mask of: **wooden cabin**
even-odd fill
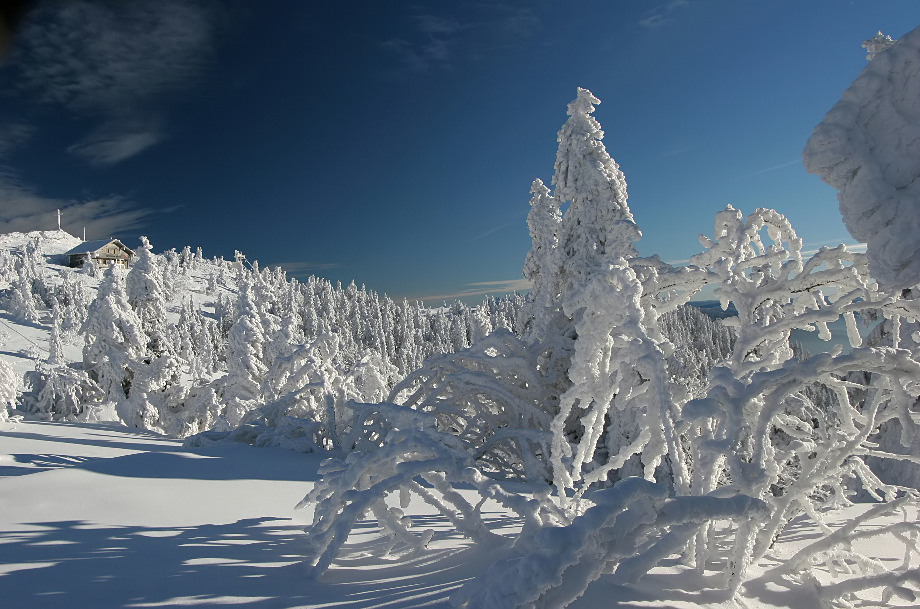
[[[82,267],[87,260],[91,260],[101,268],[113,263],[127,268],[134,255],[133,251],[125,246],[120,240],[114,238],[106,240],[87,241],[82,243],[64,254],[69,260],[69,267]]]

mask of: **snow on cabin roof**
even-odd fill
[[[111,244],[116,244],[133,255],[133,250],[126,247],[119,239],[108,239],[106,240],[97,240],[84,242],[66,252],[65,255],[90,254],[95,252]]]

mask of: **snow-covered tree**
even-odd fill
[[[49,366],[59,366],[65,363],[63,351],[61,314],[59,308],[55,307],[52,311],[52,325],[48,340],[48,355],[45,361]]]
[[[667,374],[658,344],[664,340],[656,329],[648,333],[641,323],[647,307],[641,304],[642,286],[626,261],[636,256],[634,241],[641,237],[628,206],[625,177],[602,143],[603,132],[592,114],[599,100],[585,89],[578,89],[578,96],[569,106],[569,118],[560,131],[553,195],[539,179],[533,183],[529,225],[534,242],[523,271],[534,284],[525,315],[525,344],[518,344],[496,331],[473,348],[433,360],[396,388],[390,400],[438,413],[440,429],[458,434],[480,460],[505,475],[521,475],[529,479],[545,478],[550,464],[548,416],[553,420],[553,481],[564,495],[566,488],[581,493],[594,483],[604,483],[629,463],[650,478],[668,450],[675,447]],[[562,215],[559,205],[568,202],[568,209]],[[634,372],[638,358],[646,365]]]
[[[470,345],[474,344],[489,334],[493,331],[492,323],[488,314],[484,309],[484,305],[480,305],[472,308],[470,311]]]
[[[255,406],[262,393],[262,385],[268,369],[265,351],[266,341],[259,310],[261,306],[256,303],[252,285],[244,275],[243,283],[240,285],[235,308],[236,319],[230,329],[227,348],[227,373],[224,396],[227,402],[227,422],[232,427],[237,426],[246,412]]]
[[[16,408],[17,400],[22,388],[22,381],[20,376],[4,361],[0,361],[0,422],[5,422],[9,420],[9,410]]]
[[[23,275],[20,268],[19,276],[12,282],[7,299],[6,307],[12,317],[18,320],[29,323],[38,323],[41,319],[31,288],[31,280]]]
[[[920,283],[920,165],[920,122],[916,118],[920,113],[920,28],[916,28],[882,52],[878,52],[817,127],[806,145],[804,157],[807,170],[818,175],[837,190],[844,223],[852,236],[859,241],[866,243],[870,269],[874,278],[886,287],[909,288]]]
[[[141,245],[136,252],[136,258],[125,279],[127,299],[139,318],[142,330],[147,336],[146,347],[149,354],[154,357],[158,357],[170,349],[167,335],[166,300],[161,280],[162,274],[153,254],[151,245],[147,237],[141,236]]]
[[[119,416],[126,425],[150,430],[165,434],[178,434],[185,428],[183,417],[184,413],[176,407],[184,396],[183,388],[179,383],[180,366],[176,357],[162,356],[135,366],[132,381],[130,394],[118,404]]]
[[[727,485],[748,496],[764,500],[768,516],[758,527],[737,530],[726,586],[737,590],[748,564],[760,559],[792,518],[803,513],[829,532],[821,510],[847,504],[853,481],[878,500],[895,501],[900,491],[884,484],[865,464],[864,457],[903,458],[877,449],[871,438],[878,426],[891,419],[900,419],[907,428],[915,428],[910,412],[920,395],[920,365],[908,350],[864,347],[854,314],[873,309],[892,319],[920,317],[917,303],[902,298],[900,290],[881,294],[870,279],[865,255],[850,253],[844,246],[822,249],[804,261],[801,241],[785,217],[772,210],[759,209],[746,218],[731,206],[717,215],[715,239],[702,238],[709,249],[690,260],[720,279],[715,295],[739,310],[734,322],[738,334],[732,359],[712,371],[707,396],[690,401],[682,410],[682,432],[687,442],[692,470],[690,493],[708,495]],[[826,324],[844,318],[852,350],[844,356],[839,349],[801,361],[789,346],[792,329],[816,330],[823,339],[831,338]],[[705,526],[694,543],[697,564],[702,567],[715,553]],[[862,386],[849,379],[857,370],[870,374],[871,382]]]
[[[84,260],[81,268],[81,272],[90,277],[96,278],[100,276],[100,270],[96,262],[92,260],[92,258],[87,256]]]
[[[146,337],[141,328],[141,323],[128,302],[121,273],[112,264],[106,269],[94,300],[90,303],[84,328],[85,344],[83,350],[83,363],[91,379],[97,383],[108,398],[118,402],[129,395],[136,365],[144,356],[146,349]]]
[[[533,283],[529,296],[529,306],[533,309],[529,312],[528,329],[531,334],[538,338],[545,335],[547,323],[556,310],[560,293],[559,279],[561,256],[559,248],[559,236],[562,226],[562,213],[560,209],[559,202],[541,180],[537,179],[533,183],[531,189],[532,197],[527,221],[532,241],[532,246],[525,261],[524,277]]]
[[[507,330],[500,328],[463,351],[433,357],[395,386],[386,400],[432,414],[439,430],[458,436],[465,447],[480,463],[484,470],[500,477],[543,481],[550,479],[548,456],[550,448],[550,427],[555,403],[546,401],[553,389],[538,367],[538,353]]]
[[[34,240],[29,242],[19,254],[12,259],[12,272],[9,279],[11,284],[7,294],[5,306],[14,318],[27,323],[38,323],[41,319],[39,312],[40,301],[36,296],[36,287],[43,286],[38,268],[41,263],[41,253],[40,244]]]
[[[560,282],[546,304],[551,312],[542,337],[531,330],[524,340],[495,331],[464,351],[433,358],[396,387],[385,404],[354,404],[348,459],[326,462],[323,480],[305,500],[317,505],[311,532],[310,566],[318,573],[328,567],[358,519],[370,511],[391,548],[422,549],[430,536],[413,534],[402,511],[385,504],[386,495],[417,493],[473,541],[503,548],[500,559],[455,594],[451,601],[460,607],[565,606],[605,571],[632,582],[669,555],[682,554],[700,571],[720,570],[727,596],[737,591],[749,572],[796,515],[811,518],[824,533],[775,570],[777,575],[816,590],[826,602],[871,586],[886,587],[883,597],[914,594],[901,585],[919,580],[910,560],[919,553],[920,526],[910,521],[893,524],[885,531],[899,534],[907,547],[904,563],[888,572],[853,549],[853,542],[878,535],[862,526],[918,500],[918,494],[883,482],[866,464],[866,457],[920,461],[915,454],[885,451],[871,439],[881,425],[897,420],[904,448],[912,444],[920,389],[919,333],[903,339],[920,315],[918,301],[899,289],[877,288],[864,257],[839,246],[805,257],[801,240],[781,213],[761,209],[746,217],[730,206],[716,216],[716,232],[687,268],[673,268],[656,257],[637,258],[633,242],[639,235],[625,201],[625,180],[600,142],[600,128],[591,116],[597,99],[581,89],[562,132],[553,195],[560,203],[571,202],[562,218],[558,244]],[[659,323],[708,283],[725,305],[737,306],[736,337],[710,334],[713,357],[705,362],[707,378],[684,384],[678,374],[686,369]],[[480,503],[457,502],[459,484],[504,503],[522,517],[523,528],[511,543],[481,526]],[[803,359],[790,345],[791,330],[801,329],[829,337],[828,324],[843,318],[852,347]],[[824,513],[847,502],[857,485],[880,505],[835,531]],[[857,311],[884,317],[891,346],[865,346],[856,324]],[[529,495],[510,497],[489,485],[489,475],[530,479]],[[848,580],[823,588],[809,572],[819,562]],[[546,257],[531,255],[526,271],[537,285]],[[549,231],[534,231],[535,253],[550,242]],[[427,328],[432,337],[444,336],[443,322],[433,318]]]
[[[871,61],[880,53],[886,50],[895,43],[895,40],[881,31],[878,31],[876,35],[873,38],[865,40],[861,46],[867,50],[867,61]]]
[[[609,477],[642,476],[652,481],[656,480],[656,469],[665,457],[670,457],[675,488],[686,487],[684,461],[674,422],[676,412],[672,402],[664,352],[656,333],[649,333],[645,326],[645,313],[641,305],[642,285],[624,259],[603,274],[598,273],[580,290],[570,292],[563,304],[565,313],[573,315],[580,310],[575,327],[578,336],[568,373],[571,385],[561,397],[559,411],[552,424],[553,438],[552,460],[553,480],[562,496],[570,488],[579,497],[593,485],[606,483]],[[577,502],[572,509],[581,509]]]
[[[55,292],[55,300],[61,311],[60,319],[62,334],[70,342],[79,332],[85,321],[88,306],[88,302],[84,284],[73,271],[68,270],[63,273],[63,281]]]
[[[605,272],[608,265],[620,258],[630,258],[636,255],[634,243],[642,236],[627,203],[628,196],[625,176],[608,152],[603,142],[604,133],[599,123],[592,115],[600,101],[587,89],[579,88],[577,96],[568,106],[569,118],[558,133],[558,148],[552,184],[555,188],[554,196],[560,205],[570,204],[563,217],[558,239],[561,261],[559,266],[562,291],[583,286],[595,272]]]

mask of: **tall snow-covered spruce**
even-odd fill
[[[152,247],[147,237],[141,236],[141,245],[137,250],[135,260],[125,279],[125,288],[128,301],[139,318],[142,331],[147,335],[146,348],[148,353],[156,358],[162,355],[169,344],[167,337],[166,301],[160,270],[152,253]]]
[[[532,283],[528,305],[530,318],[527,322],[526,332],[538,338],[546,333],[546,319],[558,301],[559,293],[558,281],[560,260],[558,246],[562,223],[562,214],[558,200],[540,179],[536,179],[532,185],[531,192],[533,196],[530,203],[531,207],[527,221],[533,245],[527,255],[524,268],[524,277]]]
[[[106,270],[94,300],[90,303],[84,328],[85,342],[83,353],[84,366],[90,376],[110,399],[119,403],[129,395],[136,365],[145,354],[146,338],[140,326],[140,321],[128,303],[122,274],[110,265]]]
[[[553,446],[551,458],[554,480],[560,489],[572,489],[578,497],[592,485],[636,473],[652,480],[669,444],[664,436],[673,426],[664,356],[659,346],[660,332],[647,332],[646,325],[656,325],[641,305],[643,286],[629,262],[637,257],[635,243],[642,235],[629,208],[626,178],[603,144],[604,132],[593,114],[600,99],[581,87],[568,107],[568,119],[558,134],[558,148],[553,179],[555,201],[568,206],[562,217],[554,252],[542,256],[555,264],[544,265],[553,275],[556,324],[543,324],[548,333],[533,338],[552,348],[544,353],[557,371],[565,371],[565,385],[552,426]],[[565,336],[574,339],[569,348],[560,349],[559,327]]]
[[[500,331],[457,353],[434,358],[395,387],[389,400],[436,413],[440,428],[464,439],[486,469],[531,480],[549,479],[561,489],[580,495],[594,485],[604,485],[625,475],[642,474],[652,479],[666,452],[675,447],[663,338],[656,328],[656,307],[642,305],[643,285],[629,261],[636,259],[635,241],[641,236],[628,205],[625,177],[602,143],[603,132],[592,114],[599,101],[588,89],[578,89],[577,97],[568,107],[568,119],[559,132],[554,194],[541,180],[534,180],[528,224],[534,242],[524,265],[524,274],[534,285],[522,313],[524,322],[520,338]],[[647,260],[642,266],[643,277],[654,275]]]
[[[579,88],[576,99],[568,105],[569,118],[558,133],[558,147],[553,184],[555,188],[555,197],[562,205],[571,202],[563,218],[558,242],[561,253],[560,273],[563,290],[588,281],[592,273],[605,270],[619,258],[631,258],[637,255],[634,243],[642,236],[627,203],[628,197],[626,179],[619,166],[609,154],[603,142],[604,133],[600,124],[592,115],[600,101],[587,89]]]

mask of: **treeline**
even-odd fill
[[[200,249],[170,250],[156,256],[145,238],[129,271],[103,270],[90,262],[78,270],[64,268],[61,257],[44,253],[48,240],[37,232],[23,239],[20,247],[0,251],[0,305],[17,321],[49,328],[48,349],[35,344],[30,353],[37,363],[20,384],[22,409],[50,418],[91,419],[117,416],[129,424],[181,437],[214,428],[228,430],[239,426],[248,412],[291,393],[304,394],[292,379],[311,380],[310,395],[330,394],[341,400],[383,399],[398,382],[433,356],[463,351],[500,328],[521,336],[524,296],[488,297],[476,307],[457,302],[433,308],[416,301],[395,300],[353,283],[346,286],[313,276],[304,281],[291,278],[280,268],[262,267],[238,253],[233,261],[205,258]],[[710,367],[730,354],[732,333],[690,306],[665,315],[663,328],[675,345],[673,372],[687,386],[700,387]],[[82,348],[79,360],[65,357],[65,344]]]
[[[385,389],[433,355],[458,351],[498,328],[513,330],[523,296],[487,297],[480,305],[471,307],[459,302],[431,308],[417,301],[397,301],[353,283],[346,286],[313,276],[304,281],[288,277],[281,268],[261,268],[238,253],[234,261],[204,258],[200,249],[171,250],[156,256],[145,238],[129,271],[100,269],[90,262],[79,270],[64,269],[58,256],[44,254],[42,233],[34,233],[19,247],[0,251],[0,304],[15,321],[49,328],[48,353],[36,344],[31,351],[37,368],[27,375],[21,407],[55,419],[103,416],[99,409],[108,403],[126,423],[180,436],[219,426],[235,426],[246,411],[278,397],[291,374],[292,355],[320,342],[328,346],[323,356],[344,377],[370,362]],[[82,347],[82,359],[74,363],[63,356],[65,343]],[[352,398],[370,397],[359,391]]]

